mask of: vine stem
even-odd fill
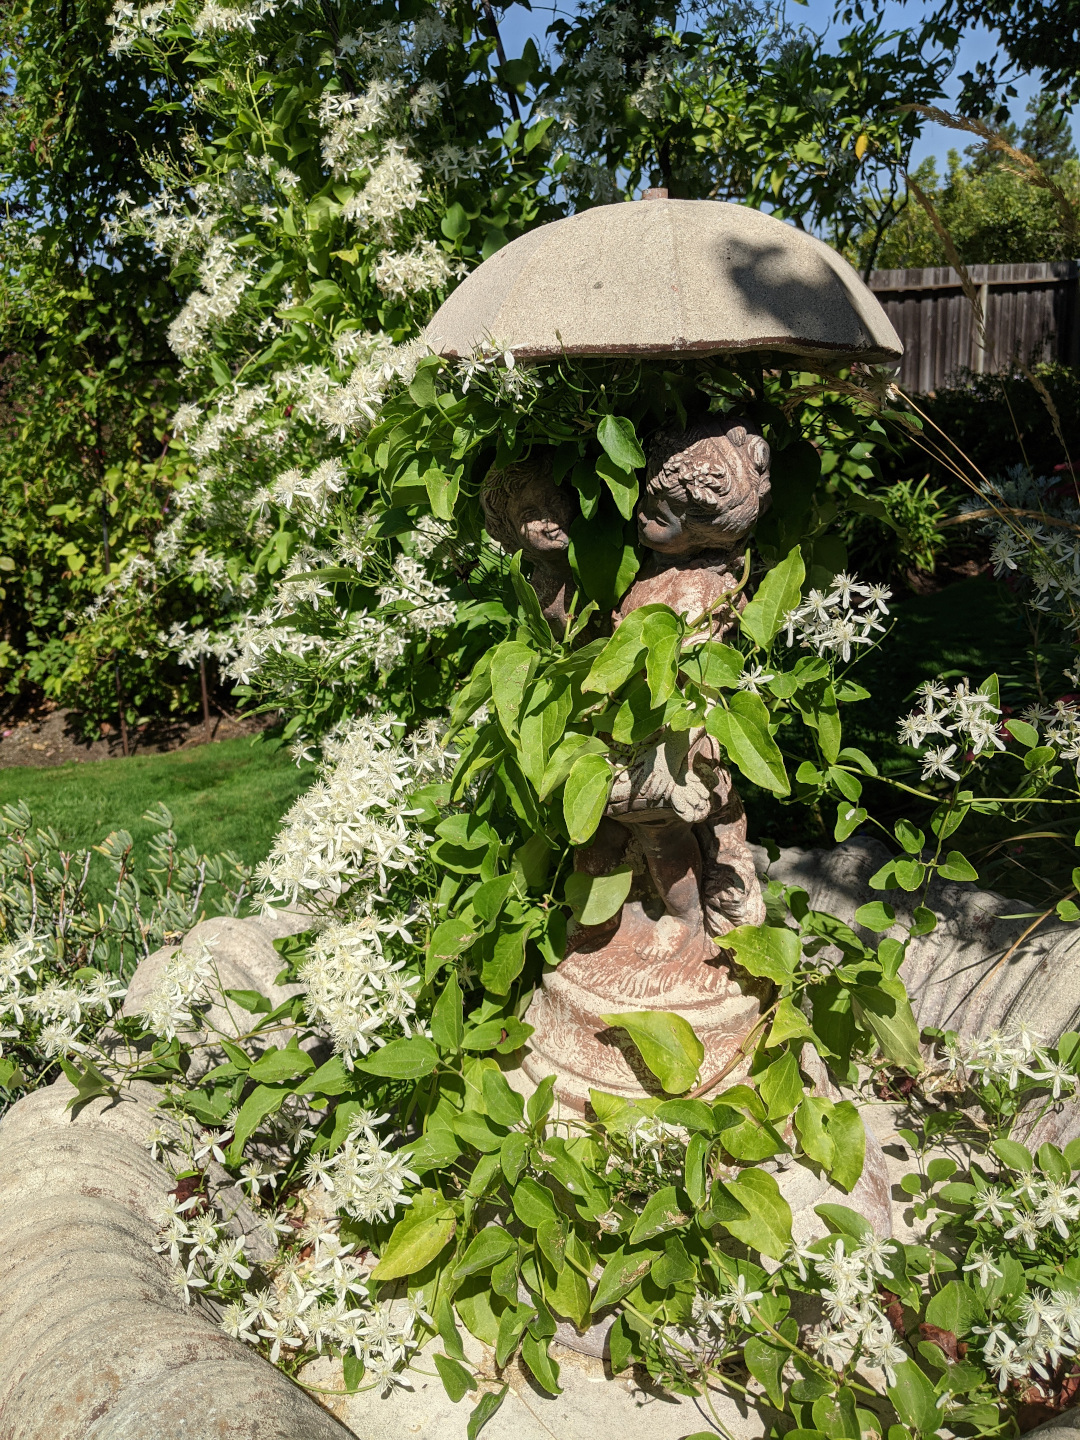
[[[776,1000],[760,1018],[722,1070],[692,1091],[686,1098],[693,1099],[702,1096],[725,1079],[747,1054],[758,1032],[766,1025],[773,1013],[779,1006],[782,998]]]

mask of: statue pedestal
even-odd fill
[[[638,902],[626,903],[617,922],[605,926],[583,927],[573,938],[571,951],[556,969],[546,975],[527,1012],[526,1022],[535,1027],[520,1075],[534,1086],[548,1075],[556,1075],[556,1094],[563,1105],[580,1115],[585,1112],[591,1088],[630,1099],[653,1095],[663,1098],[664,1093],[624,1031],[606,1025],[603,1015],[648,1010],[673,1012],[688,1020],[705,1048],[699,1081],[704,1086],[723,1077],[728,1084],[740,1079],[750,1057],[723,1074],[760,1017],[769,987],[747,978],[742,984],[736,982],[714,940],[670,915],[653,921]]]

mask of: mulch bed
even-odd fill
[[[0,768],[23,766],[43,767],[120,757],[124,753],[118,725],[102,724],[99,738],[86,739],[72,711],[42,706],[27,714],[0,722]],[[255,734],[273,724],[274,717],[265,715],[246,717],[212,714],[209,737],[202,718],[151,720],[128,728],[129,753],[133,755],[164,753],[210,742],[229,740]]]

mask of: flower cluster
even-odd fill
[[[809,1246],[794,1247],[789,1263],[804,1282],[808,1277],[808,1265],[816,1272],[826,1317],[811,1339],[814,1347],[832,1367],[838,1370],[862,1360],[883,1371],[890,1386],[896,1383],[895,1367],[908,1357],[893,1326],[877,1299],[879,1285],[895,1278],[889,1260],[899,1254],[899,1247],[869,1231],[857,1243],[845,1235],[833,1239],[823,1255]]]
[[[78,981],[64,981],[51,974],[38,975],[39,970],[48,971],[57,958],[55,943],[31,933],[0,946],[0,1055],[3,1040],[31,1039],[46,1059],[78,1053],[86,1049],[84,1033],[86,1019],[100,1020],[102,1013],[109,1017],[127,992],[123,983],[102,972],[82,973]]]
[[[1010,1091],[1018,1088],[1024,1077],[1040,1085],[1050,1086],[1055,1103],[1064,1094],[1071,1095],[1078,1085],[1077,1073],[1038,1043],[1039,1037],[1023,1023],[1015,1032],[1007,1034],[995,1029],[985,1036],[964,1042],[952,1031],[942,1039],[941,1046],[949,1073],[964,1071],[979,1078],[981,1082],[1002,1081]]]
[[[1016,1330],[1011,1335],[1006,1324],[999,1321],[986,1326],[973,1326],[974,1333],[986,1337],[982,1347],[982,1355],[989,1371],[996,1376],[999,1390],[1004,1392],[1012,1381],[1030,1382],[1033,1375],[1046,1382],[1064,1359],[1075,1356],[1080,1342],[1080,1298],[1072,1291],[1059,1290],[1049,1291],[1033,1290],[1019,1300]]]
[[[391,1220],[400,1208],[410,1204],[410,1197],[404,1193],[407,1184],[419,1184],[419,1177],[408,1169],[409,1151],[392,1151],[385,1146],[375,1129],[390,1117],[361,1111],[351,1119],[348,1136],[340,1149],[334,1155],[312,1154],[306,1163],[304,1172],[310,1187],[321,1186],[325,1202],[354,1219],[366,1222]]]
[[[439,729],[434,723],[402,740],[390,720],[356,719],[324,742],[324,761],[319,778],[288,812],[269,856],[257,872],[266,906],[320,894],[341,895],[364,881],[376,880],[385,891],[392,875],[417,869],[426,838],[409,820],[413,814],[406,797],[424,775],[443,775],[453,758],[440,744]]]
[[[980,499],[970,501],[963,509],[985,513],[988,506],[994,512],[980,527],[991,539],[990,557],[996,576],[1008,576],[1023,589],[1025,602],[1034,610],[1055,616],[1067,631],[1080,629],[1080,510],[1073,485],[1054,477],[1038,477],[1022,464],[993,479],[982,482]]]
[[[1073,762],[1080,778],[1080,707],[1073,700],[1059,699],[1050,706],[1034,704],[1026,708],[1022,713],[1023,720],[1042,730],[1044,743],[1056,747],[1061,759]],[[1067,669],[1066,676],[1074,685],[1080,685],[1076,674]]]
[[[212,957],[206,943],[189,952],[182,945],[168,958],[153,989],[144,999],[139,1013],[149,1029],[158,1035],[172,1041],[179,1033],[197,1030],[200,1024],[194,1012],[211,1004],[210,984],[216,974]]]
[[[390,1219],[411,1200],[403,1191],[418,1178],[407,1169],[405,1153],[387,1150],[376,1129],[389,1117],[362,1111],[353,1117],[343,1145],[332,1157],[314,1152],[303,1167],[307,1182],[293,1202],[261,1204],[261,1188],[273,1184],[274,1172],[258,1159],[246,1162],[241,1173],[258,1208],[245,1215],[256,1223],[246,1237],[237,1214],[222,1212],[222,1199],[201,1188],[185,1198],[171,1196],[161,1210],[156,1251],[169,1254],[175,1291],[186,1305],[199,1296],[210,1296],[219,1304],[220,1326],[235,1339],[266,1346],[272,1364],[289,1351],[353,1353],[364,1363],[365,1373],[383,1389],[411,1383],[399,1372],[418,1343],[413,1334],[417,1321],[432,1325],[420,1303],[388,1301],[372,1305],[368,1299],[368,1269],[354,1241],[342,1238],[338,1211],[359,1219]],[[231,1131],[168,1134],[158,1127],[146,1139],[155,1155],[181,1145],[184,1165],[226,1160],[223,1147],[232,1137]],[[299,1143],[306,1145],[313,1133],[305,1129]],[[281,1134],[274,1132],[270,1144],[280,1146]]]
[[[938,681],[927,681],[917,690],[922,706],[901,719],[898,726],[901,743],[916,748],[923,748],[929,736],[940,736],[953,743],[928,747],[922,757],[923,781],[938,775],[955,781],[960,778],[954,763],[959,763],[958,750],[960,745],[975,758],[985,751],[1004,750],[1005,742],[999,732],[1001,712],[989,695],[971,689],[967,681],[961,681],[952,690]]]
[[[392,958],[385,953],[384,938],[398,935],[408,943],[412,939],[401,916],[379,916],[369,902],[368,912],[355,920],[333,922],[315,941],[299,973],[307,989],[308,1012],[331,1034],[335,1049],[350,1064],[355,1056],[367,1054],[372,1045],[385,1044],[384,1028],[397,1024],[410,1035],[415,1007],[414,987],[419,984],[419,976],[401,974],[406,960]]]
[[[855,577],[839,572],[826,592],[812,588],[803,603],[788,612],[785,618],[787,644],[813,650],[819,656],[839,655],[845,664],[850,661],[854,647],[872,643],[876,633],[885,633],[879,617],[887,615],[891,591],[883,585],[861,583]]]

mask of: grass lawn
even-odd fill
[[[228,849],[252,865],[266,856],[282,815],[311,781],[314,767],[297,768],[284,744],[271,740],[242,738],[168,753],[42,768],[18,767],[0,769],[0,805],[25,799],[38,825],[55,827],[64,845],[82,849],[100,843],[112,830],[127,829],[138,843],[149,837],[152,828],[140,818],[151,805],[163,801],[172,813],[179,842],[211,855]]]

